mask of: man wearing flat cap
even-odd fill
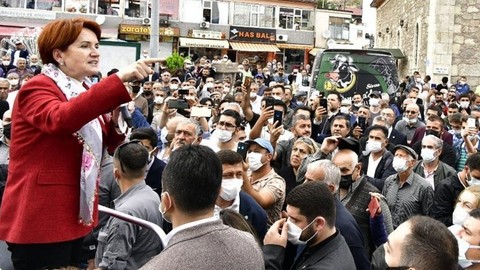
[[[402,145],[397,145],[394,149],[394,158],[392,163],[393,167],[397,173],[386,178],[382,193],[386,200],[391,212],[393,225],[394,229],[414,215],[421,215],[428,216],[430,209],[433,202],[433,196],[434,194],[432,186],[421,176],[413,172],[414,167],[418,158],[416,152],[410,147]]]

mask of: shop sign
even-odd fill
[[[192,30],[191,33],[191,37],[195,38],[199,38],[216,39],[223,39],[224,37],[223,33],[218,31],[214,31],[196,30]]]
[[[127,34],[146,35],[150,35],[150,26],[138,25],[131,25],[121,24],[119,28],[119,33],[122,34]],[[165,27],[161,27],[159,30],[159,34],[162,36],[179,36],[180,30],[179,32],[179,28]]]
[[[259,42],[268,43],[276,43],[276,29],[258,28],[241,27],[235,26],[230,26],[229,39],[231,41]]]
[[[55,12],[47,11],[43,11],[25,10],[13,9],[3,8],[1,9],[0,10],[0,17],[17,17],[33,19],[40,19],[53,20],[57,17]]]

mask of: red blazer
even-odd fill
[[[52,243],[73,240],[84,236],[90,232],[93,226],[84,226],[78,222],[80,183],[80,171],[82,155],[82,146],[73,134],[85,124],[99,116],[110,112],[120,104],[132,101],[122,82],[117,76],[111,76],[92,86],[89,90],[75,98],[68,101],[54,81],[44,75],[37,75],[21,88],[16,99],[12,114],[12,138],[10,148],[10,158],[7,182],[0,211],[0,239],[19,244],[28,243]],[[123,135],[117,134],[112,124],[108,122],[102,125],[104,145],[114,147],[124,139]],[[96,226],[98,211],[96,202],[94,218]]]

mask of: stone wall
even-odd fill
[[[432,76],[432,82],[438,83],[443,76],[449,77],[451,82],[456,82],[460,76],[467,76],[468,83],[474,88],[480,84],[480,33],[479,29],[480,21],[480,1],[474,0],[448,0],[426,1],[396,0],[386,0],[377,7],[377,30],[375,47],[382,48],[400,48],[407,58],[399,61],[399,76],[411,75],[414,70],[420,71],[422,75],[428,74]],[[415,30],[417,22],[419,26],[419,35],[420,39],[418,51],[418,62],[415,64]],[[400,20],[404,20],[404,27],[399,26]],[[378,37],[379,32],[383,33],[382,37]],[[390,31],[386,33],[387,26]],[[444,75],[441,70],[446,71]]]

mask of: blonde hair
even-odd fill
[[[480,185],[473,185],[475,186],[470,186],[464,189],[458,196],[456,201],[457,201],[458,203],[459,199],[464,192],[468,192],[472,193],[475,197],[477,201],[475,207],[473,208],[480,208]]]

